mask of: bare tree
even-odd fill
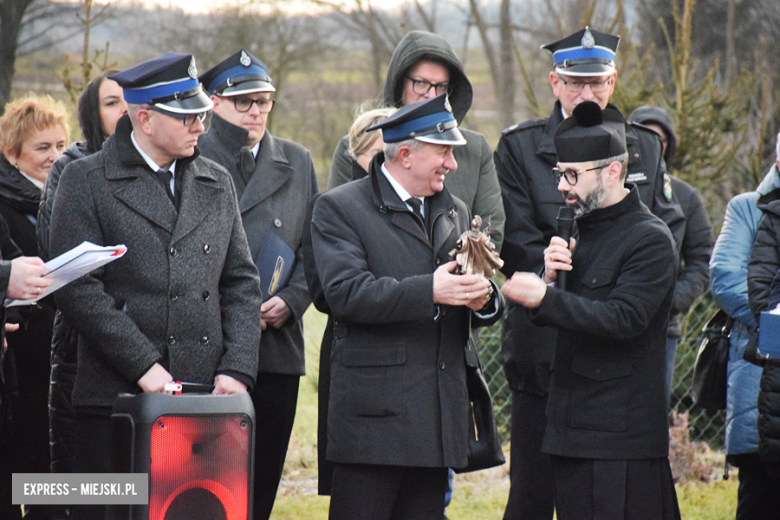
[[[53,2],[49,0],[1,0],[0,5],[0,114],[3,110],[5,105],[9,101],[15,69],[15,62],[17,57],[45,49],[78,33],[74,28],[72,15],[78,7],[72,4]],[[51,30],[56,27],[56,31]]]
[[[72,102],[75,103],[79,94],[86,86],[92,78],[92,69],[97,66],[101,71],[108,69],[108,53],[109,45],[107,41],[105,49],[95,51],[93,57],[90,48],[90,36],[92,28],[96,26],[107,19],[110,14],[106,11],[111,4],[104,4],[93,11],[94,0],[80,0],[84,11],[76,16],[83,26],[84,33],[82,51],[82,58],[79,67],[81,71],[81,81],[74,81],[71,75],[70,64],[66,55],[65,66],[62,73],[62,79],[64,87],[69,94]]]
[[[342,21],[350,31],[369,43],[370,47],[372,76],[375,87],[378,91],[383,83],[386,66],[389,61],[396,46],[403,36],[406,29],[411,29],[415,27],[404,28],[395,18],[385,11],[374,9],[371,0],[312,0],[316,4],[331,7],[339,16]],[[426,26],[433,26],[432,18],[427,15],[424,18]]]

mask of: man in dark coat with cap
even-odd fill
[[[311,302],[304,275],[301,242],[308,200],[319,191],[310,152],[300,145],[271,135],[265,126],[273,105],[272,94],[275,90],[266,65],[250,53],[242,49],[203,74],[200,79],[215,104],[209,130],[199,137],[199,148],[203,156],[216,161],[230,172],[236,187],[243,224],[253,258],[259,268],[264,299],[260,315],[263,331],[259,354],[259,368],[256,384],[251,393],[256,415],[255,443],[254,520],[267,519],[271,514],[286,455],[295,416],[300,377],[305,374],[305,361],[302,317]]]
[[[505,239],[501,254],[505,262],[502,272],[509,277],[516,271],[540,272],[542,265],[542,252],[557,229],[556,216],[563,203],[550,171],[556,164],[556,153],[553,140],[556,129],[578,104],[585,101],[594,101],[603,109],[609,107],[616,110],[609,102],[616,83],[615,57],[620,37],[585,28],[567,37],[543,47],[553,53],[553,68],[548,77],[557,100],[549,117],[529,120],[505,129],[494,154],[506,214]],[[532,325],[524,308],[509,304],[502,331],[502,349],[505,372],[512,391],[512,414],[511,487],[504,519],[509,519],[553,520],[553,509],[549,458],[540,451],[544,429],[551,363],[556,333],[555,328]],[[679,244],[684,227],[684,217],[671,189],[671,181],[664,168],[660,141],[651,131],[638,125],[625,124],[625,133],[629,156],[627,181],[636,185],[641,201],[668,225]]]
[[[100,152],[68,165],[63,173],[53,210],[50,246],[52,255],[59,255],[86,240],[101,245],[126,244],[126,256],[69,284],[55,294],[58,306],[79,332],[78,372],[73,393],[77,442],[73,472],[108,473],[111,407],[118,393],[163,392],[167,383],[178,380],[214,386],[214,394],[244,393],[254,385],[258,356],[261,296],[256,266],[252,261],[237,204],[237,198],[230,174],[217,164],[198,156],[197,137],[203,130],[202,119],[213,105],[200,86],[193,56],[170,53],[112,76],[123,89],[129,113],[119,120],[115,134],[108,139]],[[74,511],[75,518],[103,518],[103,506],[87,506]]]
[[[429,100],[407,106],[368,130],[382,129],[386,148],[371,161],[369,176],[329,191],[318,199],[313,210],[312,233],[314,257],[324,294],[335,321],[328,424],[328,460],[335,462],[330,507],[330,520],[378,518],[430,519],[442,516],[448,469],[467,466],[469,414],[464,348],[468,341],[471,327],[496,321],[502,307],[491,282],[476,275],[452,275],[456,264],[447,257],[461,234],[469,228],[469,210],[463,202],[448,193],[443,178],[458,167],[451,148],[465,144],[445,95]]]
[[[558,190],[564,195],[566,204],[574,210],[578,234],[571,250],[564,239],[554,236],[543,253],[544,276],[526,272],[515,273],[501,289],[507,297],[526,308],[533,323],[558,329],[552,372],[543,451],[551,455],[556,511],[559,520],[623,518],[657,520],[680,518],[668,454],[669,445],[664,368],[666,327],[674,291],[677,264],[676,245],[667,227],[641,203],[636,185],[624,184],[627,161],[624,118],[616,111],[601,109],[595,102],[582,102],[555,132]],[[554,287],[560,271],[568,273],[563,288]]]

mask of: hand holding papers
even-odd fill
[[[34,299],[24,300],[5,300],[5,306],[7,307],[31,304],[45,297],[74,280],[98,268],[123,256],[128,249],[123,245],[111,246],[99,246],[86,241],[75,248],[44,264],[49,270],[47,277],[53,277],[54,281],[45,291]]]

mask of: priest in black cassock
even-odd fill
[[[516,273],[501,287],[504,295],[526,307],[534,324],[559,329],[554,360],[543,450],[551,455],[558,520],[587,519],[680,519],[680,515],[668,455],[667,403],[664,378],[665,332],[674,290],[677,262],[675,245],[668,227],[641,203],[635,185],[624,184],[627,160],[624,119],[618,112],[583,101],[559,127],[555,135],[558,189],[574,212],[577,231],[571,244],[556,236],[544,252],[544,274]],[[558,271],[567,271],[565,287],[555,287]]]

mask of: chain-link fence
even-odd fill
[[[717,310],[708,292],[695,303],[683,321],[683,337],[681,338],[675,363],[675,371],[672,386],[671,409],[681,412],[689,410],[689,429],[691,441],[706,441],[712,449],[720,449],[724,442],[724,411],[716,412],[705,410],[693,405],[690,395],[695,360],[702,337],[702,328],[706,322]],[[510,439],[511,393],[503,370],[500,343],[501,332],[500,323],[480,331],[480,358],[494,401],[495,414],[502,440],[507,443]]]

